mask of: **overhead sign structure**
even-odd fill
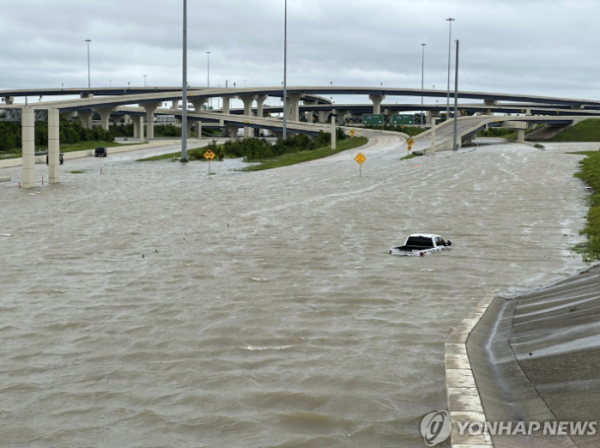
[[[362,173],[361,171],[362,165],[366,159],[366,158],[360,151],[354,159],[359,165],[359,177],[361,177]]]
[[[209,163],[208,168],[208,172],[209,176],[211,174],[210,165],[211,160],[215,157],[215,155],[211,150],[207,150],[204,154],[204,156],[208,161]]]

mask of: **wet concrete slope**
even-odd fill
[[[600,336],[600,266],[544,289],[508,301],[497,296],[467,341],[467,349],[485,412],[487,421],[535,421],[598,422],[600,415]],[[587,431],[583,434],[553,435],[541,431],[529,436],[491,436],[496,447],[600,447],[600,436]]]

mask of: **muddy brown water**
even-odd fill
[[[545,152],[525,145],[486,144],[473,151],[398,161],[407,152],[398,137],[372,137],[360,178],[353,158],[357,150],[301,165],[254,173],[233,172],[242,162],[211,163],[215,174],[208,176],[206,163],[104,161],[102,176],[94,159],[65,164],[60,185],[18,190],[19,169],[0,171],[14,180],[0,185],[0,446],[15,447],[422,447],[418,421],[428,412],[446,407],[443,341],[484,294],[496,290],[508,296],[567,277],[585,265],[569,249],[579,240],[586,210],[584,185],[573,177],[580,156],[564,154],[572,145],[548,145]],[[420,259],[388,256],[389,247],[400,244],[408,232],[436,232],[453,241],[453,250]],[[36,166],[39,179],[45,166]]]

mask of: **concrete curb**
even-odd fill
[[[460,435],[458,423],[479,422],[484,423],[486,419],[479,392],[474,377],[467,351],[466,342],[472,331],[486,311],[496,295],[492,294],[485,297],[478,304],[456,328],[450,335],[445,343],[445,363],[448,409],[451,422],[451,447],[456,448],[484,448],[494,447],[489,434],[470,435],[467,433]]]

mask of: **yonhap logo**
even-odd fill
[[[427,446],[434,446],[446,440],[451,435],[451,424],[449,415],[447,411],[436,411],[428,414],[422,419],[420,427],[421,433]]]

